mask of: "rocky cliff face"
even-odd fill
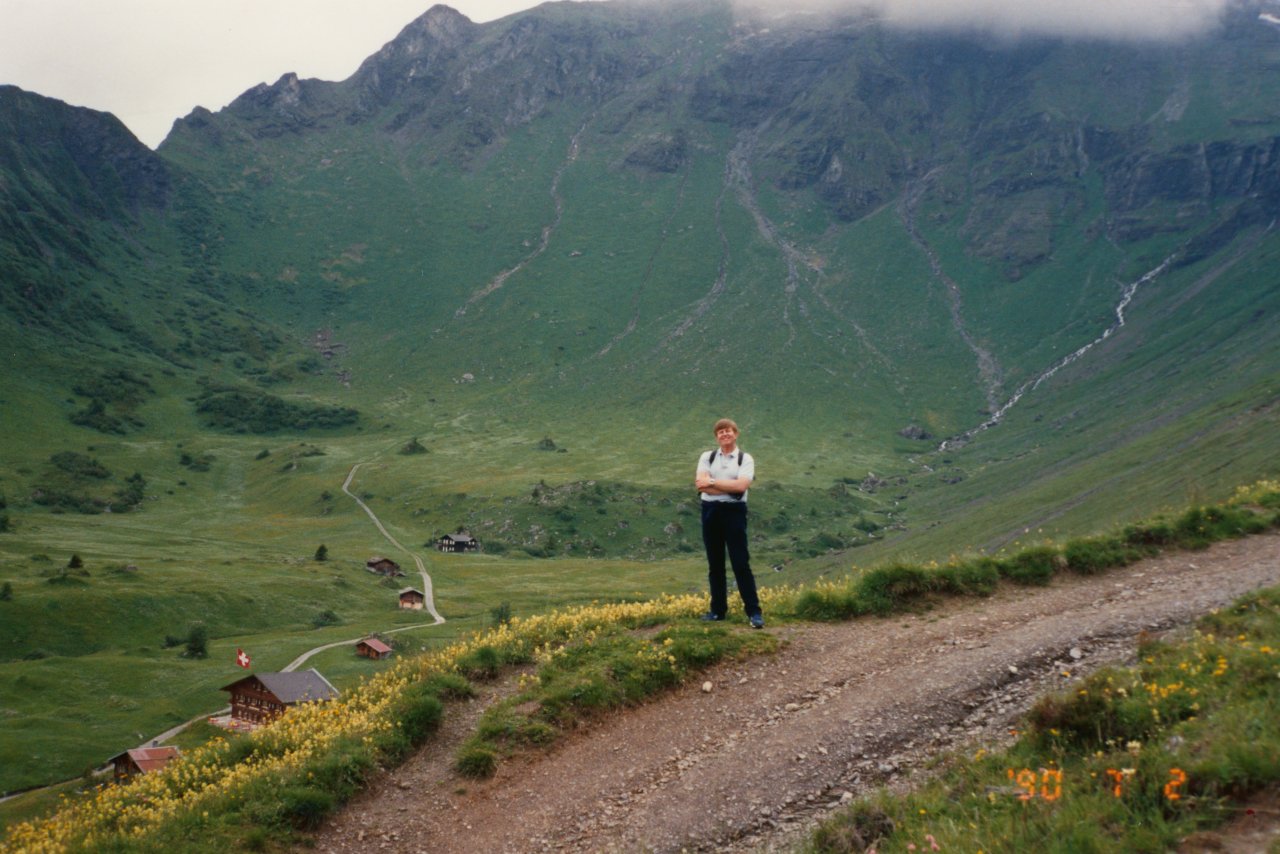
[[[1253,142],[1225,140],[1179,146],[1163,151],[1144,149],[1130,150],[1100,164],[1107,177],[1107,198],[1118,219],[1125,223],[1123,235],[1132,240],[1156,229],[1177,229],[1178,221],[1159,214],[1162,203],[1174,205],[1187,216],[1205,212],[1218,203],[1248,207],[1256,217],[1273,217],[1280,214],[1280,136]]]
[[[479,28],[463,15],[446,6],[435,6],[403,29],[399,35],[361,65],[351,81],[358,92],[359,106],[370,113],[389,104],[411,88],[438,89],[452,73],[451,67],[467,43],[477,35]]]
[[[1085,209],[1088,182],[1101,173],[1108,210],[1102,226],[1112,239],[1131,243],[1159,233],[1188,233],[1202,227],[1216,206],[1241,204],[1252,213],[1237,222],[1254,222],[1275,212],[1275,135],[1253,140],[1259,128],[1280,128],[1280,114],[1272,109],[1262,121],[1237,118],[1203,127],[1196,142],[1170,143],[1204,114],[1187,105],[1194,98],[1228,97],[1243,115],[1255,115],[1258,105],[1229,88],[1240,84],[1211,54],[1225,48],[1266,52],[1275,35],[1248,14],[1237,14],[1220,37],[1191,46],[1080,45],[1047,40],[992,46],[964,37],[892,33],[859,21],[821,31],[763,26],[729,46],[720,62],[697,79],[691,110],[705,120],[759,130],[760,170],[781,190],[812,190],[843,221],[858,219],[915,186],[945,212],[965,206],[961,229],[973,254],[998,262],[1015,279],[1053,254],[1054,234]],[[1099,104],[1095,92],[1107,91],[1115,102]]]
[[[178,124],[174,134],[217,149],[238,135],[267,139],[359,125],[428,149],[461,165],[558,104],[582,112],[648,110],[644,132],[623,140],[620,163],[668,174],[684,165],[696,141],[694,126],[722,124],[753,135],[754,174],[785,193],[814,193],[839,221],[852,222],[908,191],[932,198],[936,217],[953,218],[975,255],[999,262],[1015,278],[1053,254],[1054,233],[1086,207],[1086,184],[1097,174],[1105,181],[1105,233],[1122,242],[1196,229],[1206,217],[1254,223],[1276,213],[1278,112],[1238,91],[1251,55],[1263,55],[1275,34],[1246,11],[1236,11],[1217,38],[1188,46],[1078,45],[1046,39],[991,46],[971,37],[894,33],[866,20],[807,22],[735,20],[718,6],[610,4],[606,7],[548,7],[480,26],[446,5],[429,8],[341,84],[301,79],[292,73],[246,92],[218,116],[199,109]],[[15,151],[60,150],[90,193],[64,188],[89,211],[114,212],[163,203],[170,181],[163,161],[138,146],[111,118],[73,109],[39,122],[14,118],[28,97],[9,89],[0,99],[11,132],[6,141],[10,170],[16,169]],[[680,37],[696,29],[705,56],[690,61],[692,39]],[[1205,123],[1203,101],[1226,98]],[[1240,53],[1242,66],[1220,61],[1227,48]],[[1189,141],[1181,130],[1195,122],[1205,127]],[[38,171],[56,175],[62,167],[49,163]]]

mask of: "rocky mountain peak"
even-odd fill
[[[410,58],[426,57],[444,50],[455,49],[465,44],[476,25],[463,14],[447,6],[438,4],[407,25],[396,38],[386,45],[366,63],[377,61],[382,63]]]
[[[280,77],[274,84],[269,85],[264,83],[247,90],[232,103],[231,108],[251,106],[259,108],[282,108],[295,107],[301,102],[301,83],[296,73],[288,72]]]
[[[328,102],[335,84],[313,79],[300,79],[295,72],[283,74],[274,84],[260,84],[242,94],[228,106],[227,112],[253,125],[253,135],[259,138],[297,132],[304,129],[318,126],[332,116],[334,107]],[[197,118],[193,115],[177,124],[208,130],[207,122],[189,120]]]
[[[411,23],[402,31],[400,38],[412,33],[420,33],[441,42],[455,41],[460,43],[465,33],[475,26],[473,22],[463,14],[448,6],[441,4],[437,4]]]
[[[390,97],[415,80],[429,75],[441,58],[451,55],[468,42],[478,26],[461,13],[447,6],[435,5],[408,25],[390,42],[364,62],[357,71],[353,79],[363,90],[375,93],[382,99]]]

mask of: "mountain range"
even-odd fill
[[[475,472],[490,497],[592,476],[678,490],[715,417],[733,413],[777,484],[824,489],[856,484],[897,527],[918,531],[945,520],[985,547],[1101,500],[1104,511],[1150,512],[1173,496],[1219,489],[1274,469],[1277,214],[1280,210],[1280,35],[1263,5],[1232,5],[1214,32],[1174,43],[1004,36],[893,28],[872,15],[775,15],[712,1],[547,5],[482,25],[445,6],[432,7],[340,83],[286,76],[248,91],[218,113],[196,108],[151,152],[114,118],[9,87],[0,89],[0,307],[7,341],[4,489],[13,516],[38,492],[29,461],[94,443],[210,437],[323,436],[395,442],[417,435],[458,451],[433,457],[451,485]],[[571,454],[526,456],[540,440]],[[476,446],[504,447],[491,465]]]

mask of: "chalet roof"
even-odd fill
[[[387,653],[392,651],[390,647],[379,639],[373,638],[367,638],[360,641],[357,645],[365,645],[376,652],[381,653]]]
[[[313,668],[306,671],[260,674],[264,685],[284,703],[292,703],[333,699],[338,695],[338,690]]]
[[[286,704],[333,699],[338,695],[338,690],[313,668],[305,671],[253,674],[220,689],[230,691],[248,680],[256,679],[281,702]]]
[[[469,542],[474,539],[471,535],[464,533],[456,533],[454,534],[446,534],[440,539],[448,539],[457,542]]]
[[[114,763],[127,757],[144,773],[160,769],[170,761],[178,756],[180,752],[179,748],[171,746],[164,747],[149,747],[130,749],[112,757],[107,761]]]
[[[385,563],[398,566],[394,560],[383,556],[373,556],[366,561],[366,566],[371,566]]]
[[[407,593],[415,593],[425,598],[425,594],[424,592],[412,587],[409,587],[402,589],[398,592],[398,596],[403,597]]]

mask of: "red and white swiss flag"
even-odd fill
[[[237,649],[236,662],[239,666],[248,669],[251,665],[251,659],[249,655],[241,649]]]

